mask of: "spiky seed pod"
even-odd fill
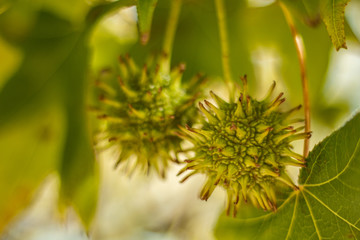
[[[245,202],[249,199],[256,206],[268,210],[276,210],[275,186],[278,180],[295,189],[296,187],[285,171],[285,167],[289,165],[303,167],[305,163],[302,156],[292,151],[291,141],[310,137],[310,133],[299,133],[303,128],[295,128],[290,125],[289,115],[302,106],[299,106],[286,112],[279,111],[278,106],[285,101],[282,93],[274,99],[270,99],[275,86],[275,81],[263,101],[257,101],[247,94],[247,82],[246,75],[243,79],[243,89],[238,100],[234,103],[228,103],[211,91],[210,94],[217,106],[205,100],[205,104],[199,102],[199,108],[208,120],[203,122],[200,129],[187,126],[178,134],[194,144],[195,157],[185,160],[186,166],[180,170],[179,175],[188,170],[192,170],[181,182],[198,173],[206,174],[207,180],[200,193],[200,199],[207,200],[218,185],[226,189],[228,197],[226,210],[228,215],[232,210],[235,217],[243,198]]]
[[[205,78],[199,74],[185,84],[182,83],[182,76],[186,65],[181,64],[170,71],[164,67],[168,56],[162,55],[156,62],[149,60],[141,69],[128,55],[119,59],[118,72],[107,77],[100,78],[96,85],[100,91],[99,104],[100,113],[98,117],[106,122],[105,130],[110,144],[119,144],[121,152],[115,166],[126,161],[132,156],[137,157],[133,168],[128,169],[130,174],[136,168],[140,169],[147,173],[153,168],[160,176],[164,177],[169,160],[178,160],[170,155],[181,150],[180,145],[181,139],[175,134],[179,125],[187,124],[196,119],[197,114],[191,107],[200,93],[199,87]]]

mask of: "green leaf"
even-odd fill
[[[337,51],[341,48],[347,48],[346,44],[345,25],[344,11],[346,6],[350,0],[302,0],[304,1],[296,0],[281,0],[301,16],[308,25],[312,26],[316,26],[314,20],[316,20],[318,15],[321,15],[321,17],[326,26],[328,34],[330,37]]]
[[[0,126],[0,144],[1,148],[0,159],[0,187],[1,191],[0,206],[0,234],[4,228],[13,217],[21,211],[31,200],[36,189],[47,175],[53,172],[60,161],[60,156],[64,139],[65,120],[61,105],[48,95],[46,98],[38,99],[41,101],[35,101],[29,105],[29,108],[21,111],[9,122]]]
[[[152,22],[153,14],[158,0],[137,0],[137,1],[138,23],[140,35],[141,43],[145,45],[148,41],[150,37],[151,26]]]
[[[93,8],[84,24],[75,24],[48,12],[43,11],[34,13],[34,22],[26,27],[26,31],[22,32],[10,31],[17,25],[16,18],[18,9],[13,8],[0,16],[0,31],[8,41],[15,40],[23,55],[23,60],[18,70],[5,84],[0,92],[0,145],[2,150],[0,157],[0,187],[1,191],[0,210],[0,231],[22,209],[29,203],[36,188],[47,175],[57,170],[61,179],[61,199],[65,203],[74,206],[86,226],[88,226],[95,211],[97,196],[97,180],[96,169],[87,121],[86,112],[87,71],[89,54],[88,46],[88,36],[92,27],[100,17],[115,7],[119,7],[130,1],[121,1],[121,4],[106,4]]]
[[[319,6],[319,0],[308,0],[310,1],[304,0],[281,0],[291,11],[294,15],[296,15],[302,19],[306,24],[312,27],[316,27],[321,22]]]
[[[358,239],[360,235],[360,180],[359,176],[360,170],[360,114],[357,114],[352,120],[318,144],[310,154],[308,158],[308,167],[301,170],[300,179],[300,190],[292,192],[275,213],[263,213],[249,218],[243,215],[236,219],[221,216],[217,225],[216,232],[217,239],[272,239],[276,240],[287,239]]]
[[[346,43],[345,31],[344,22],[344,12],[346,6],[350,0],[321,0],[321,11],[322,17],[334,46],[338,50],[341,48],[347,48]]]

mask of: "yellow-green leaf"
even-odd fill
[[[30,109],[20,112],[9,122],[0,126],[0,192],[1,196],[0,201],[0,232],[2,232],[6,226],[31,200],[37,188],[47,175],[54,171],[60,159],[60,155],[64,138],[64,129],[65,125],[64,118],[64,114],[59,104],[54,103],[51,99],[47,98],[47,102],[42,104],[40,100],[31,105]],[[28,114],[31,110],[31,115]]]
[[[140,35],[141,43],[145,45],[148,41],[150,36],[151,27],[153,14],[157,3],[157,0],[137,0],[138,23],[138,24]]]
[[[30,201],[37,187],[49,173],[58,170],[61,181],[61,200],[75,208],[86,226],[88,226],[95,211],[97,196],[97,181],[96,168],[86,118],[85,92],[88,85],[87,79],[88,57],[88,33],[99,18],[112,9],[131,4],[131,0],[118,3],[107,3],[102,6],[93,7],[85,22],[79,25],[48,12],[42,11],[30,13],[36,16],[33,22],[23,29],[16,28],[19,10],[13,7],[0,16],[0,31],[5,39],[13,43],[16,42],[23,55],[23,59],[19,68],[4,85],[0,92],[0,195],[0,232]]]
[[[300,179],[300,190],[292,192],[276,212],[263,213],[253,210],[250,215],[246,215],[250,209],[239,211],[240,215],[236,220],[225,216],[220,217],[216,230],[217,239],[248,239],[261,240],[266,239],[271,240],[296,239],[327,239],[331,240],[346,239],[360,239],[360,180],[359,176],[360,170],[360,114],[358,114],[340,129],[336,131],[316,146],[307,159],[308,167],[301,170]]]
[[[321,10],[322,18],[327,28],[329,35],[337,51],[341,48],[347,48],[346,43],[345,31],[344,22],[344,14],[346,6],[350,0],[321,0]]]

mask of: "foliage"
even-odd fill
[[[234,219],[222,216],[217,224],[216,235],[221,239],[238,239],[238,235],[245,239],[357,239],[360,235],[360,208],[358,203],[360,199],[359,179],[357,175],[360,164],[360,113],[341,128],[326,138],[313,149],[307,159],[308,166],[302,169],[299,178],[299,190],[290,193],[276,212],[268,213],[261,213],[257,212]]]
[[[41,183],[52,173],[57,173],[61,182],[60,206],[73,206],[83,221],[85,228],[89,229],[96,208],[98,196],[98,168],[94,153],[92,133],[96,128],[87,108],[89,91],[93,88],[92,71],[107,66],[115,61],[98,58],[97,66],[91,66],[96,51],[111,46],[118,48],[109,50],[105,58],[130,52],[137,62],[144,63],[144,59],[153,52],[160,52],[166,30],[164,26],[168,19],[170,1],[144,0],[93,1],[75,0],[50,1],[42,0],[0,1],[0,167],[0,233],[30,203]],[[299,189],[289,192],[281,189],[282,203],[275,212],[265,213],[246,205],[241,207],[237,220],[221,215],[215,231],[218,239],[335,239],[358,238],[360,234],[360,210],[357,203],[360,199],[359,184],[359,165],[360,113],[344,126],[325,139],[312,150],[307,160],[307,167],[302,169],[299,178]],[[298,58],[290,32],[278,2],[262,7],[248,7],[252,1],[228,0],[226,6],[230,52],[228,57],[233,76],[248,75],[251,80],[248,85],[252,92],[263,92],[264,79],[281,76],[291,105],[298,105],[302,100]],[[332,48],[336,49],[347,48],[346,34],[354,35],[346,22],[344,12],[349,0],[281,0],[294,17],[294,22],[304,42],[307,59],[307,72],[309,80],[309,92],[314,119],[321,121],[328,127],[332,127],[345,108],[339,103],[331,103],[326,100],[325,82]],[[184,61],[187,67],[182,79],[186,84],[196,73],[203,72],[209,77],[208,87],[216,87],[222,84],[221,50],[214,2],[209,0],[184,0],[172,52],[171,63],[175,66]],[[95,33],[101,27],[100,20],[127,6],[137,6],[139,43],[120,41],[112,35],[103,44]],[[269,65],[270,70],[258,63],[267,56],[274,60]],[[90,45],[90,40],[97,37],[95,44]]]

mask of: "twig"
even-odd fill
[[[296,28],[292,18],[291,14],[285,5],[279,0],[279,4],[284,14],[286,20],[290,28],[291,32],[295,45],[299,62],[303,93],[304,108],[305,122],[305,132],[310,132],[310,105],[308,85],[308,81],[306,71],[305,50],[303,41]],[[303,153],[305,159],[308,156],[309,150],[309,138],[305,138],[304,143],[304,148]]]
[[[168,20],[167,26],[165,31],[165,35],[163,45],[163,52],[166,56],[166,58],[163,69],[166,71],[170,71],[170,67],[172,51],[174,39],[176,31],[181,8],[182,4],[182,0],[172,0],[171,3],[171,7]]]
[[[225,84],[227,85],[229,92],[229,97],[231,102],[234,101],[234,89],[232,85],[232,80],[230,67],[229,54],[228,38],[226,20],[226,16],[225,11],[224,4],[223,0],[215,0],[215,4],[218,23],[220,38],[221,49],[222,61],[223,72]]]

